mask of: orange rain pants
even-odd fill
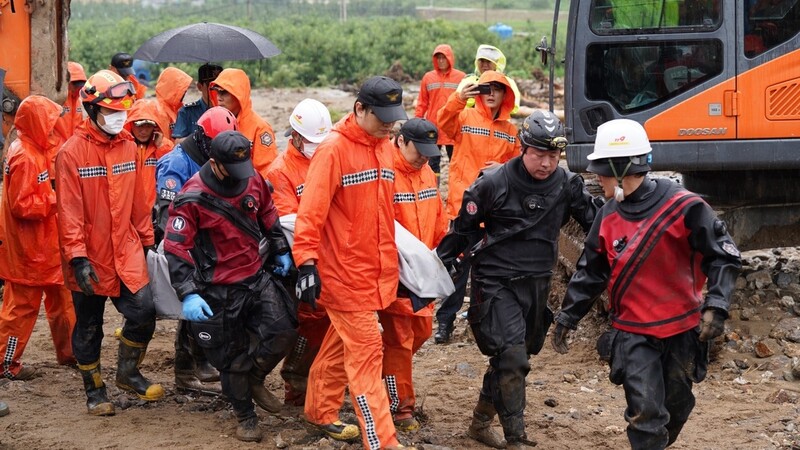
[[[412,357],[421,347],[432,334],[432,315],[429,313],[425,315],[410,315],[405,312],[394,312],[391,307],[379,312],[379,318],[384,330],[383,335],[384,348],[383,367],[383,374],[389,398],[391,412],[395,421],[403,420],[413,417],[416,400],[412,376]],[[407,299],[399,299],[394,303],[411,301]]]
[[[72,348],[71,339],[75,321],[75,315],[70,291],[64,285],[28,286],[7,281],[4,288],[2,309],[0,309],[0,352],[3,356],[2,363],[3,376],[10,378],[16,376],[22,366],[20,360],[32,333],[41,306],[43,293],[46,314],[55,348],[58,363],[64,365],[75,364]]]
[[[360,424],[363,447],[369,450],[376,450],[399,445],[389,407],[389,403],[385,387],[380,376],[383,356],[381,335],[377,318],[374,311],[341,311],[328,308],[327,312],[331,323],[320,350],[310,370],[305,408],[306,419],[313,424],[329,424],[339,420],[339,411],[343,403],[345,388],[349,385],[351,399]]]
[[[300,302],[297,313],[299,325],[297,329],[298,333],[298,339],[295,346],[286,357],[280,372],[285,382],[284,404],[303,407],[305,401],[306,390],[301,389],[301,384],[291,384],[290,380],[302,380],[307,379],[310,368],[320,349],[324,338],[330,326],[326,310],[321,305],[317,305],[317,309],[313,310],[309,304]]]

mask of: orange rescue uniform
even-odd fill
[[[304,184],[310,164],[310,159],[303,155],[293,144],[290,140],[284,152],[279,155],[271,164],[267,173],[267,179],[273,187],[272,199],[281,216],[297,213],[304,188]],[[325,308],[318,304],[316,310],[306,303],[300,302],[298,306],[298,340],[293,350],[286,358],[281,373],[287,380],[295,375],[307,378],[310,367],[319,351],[324,337],[330,324]],[[296,391],[290,384],[286,382],[285,391],[285,404],[302,405],[305,399],[305,392]]]
[[[375,311],[384,309],[395,300],[399,276],[398,256],[394,237],[393,182],[393,146],[389,140],[376,138],[367,134],[358,124],[352,112],[335,125],[331,133],[318,147],[311,162],[297,216],[293,254],[298,267],[308,261],[316,261],[322,284],[322,293],[318,303],[326,308],[331,324],[309,374],[305,411],[306,419],[315,424],[329,424],[337,421],[347,385],[361,426],[363,446],[368,449],[384,448],[398,445],[395,428],[390,414],[388,398],[381,378],[382,364],[382,342]]]
[[[73,291],[80,291],[69,263],[75,257],[87,257],[99,278],[99,283],[94,284],[96,295],[120,297],[120,280],[135,294],[149,282],[143,246],[155,245],[150,210],[143,182],[136,172],[137,148],[130,133],[124,130],[112,138],[95,128],[87,117],[73,137],[65,143],[57,157],[56,191],[58,195],[59,233],[63,269],[67,287]]]
[[[67,98],[63,104],[63,113],[56,123],[55,128],[63,143],[72,135],[77,127],[83,120],[83,114],[82,103],[80,97],[80,89],[69,87]],[[79,63],[69,61],[68,63],[70,82],[83,81],[85,82],[87,78],[83,68]],[[53,161],[55,156],[53,153]]]
[[[223,70],[209,86],[212,88],[216,86],[228,92],[238,100],[241,109],[237,116],[237,120],[240,132],[253,142],[252,159],[254,167],[262,176],[266,178],[269,166],[278,157],[278,151],[273,130],[270,124],[255,112],[252,107],[250,80],[245,72],[240,69],[227,68]],[[218,105],[216,90],[211,89],[209,92],[210,98],[213,105]]]
[[[171,138],[171,132],[177,117],[178,112],[183,105],[183,98],[193,81],[192,77],[176,67],[168,67],[160,74],[155,88],[158,105],[158,109],[168,127],[168,130],[163,130],[165,139]]]
[[[449,170],[449,187],[446,210],[448,219],[452,220],[456,218],[460,210],[463,193],[475,180],[482,169],[486,167],[486,163],[492,161],[502,164],[520,154],[520,144],[517,138],[517,129],[509,120],[514,107],[515,97],[507,78],[501,73],[494,71],[487,71],[479,78],[479,84],[494,82],[502,83],[506,88],[504,99],[497,117],[493,118],[490,110],[483,101],[482,95],[477,96],[475,108],[465,108],[466,102],[460,99],[457,92],[452,93],[438,115],[439,131],[452,137],[456,141]]]
[[[412,357],[432,334],[433,303],[414,314],[410,298],[400,298],[383,311],[379,311],[379,317],[384,330],[382,335],[384,344],[383,375],[387,386],[391,410],[396,421],[412,418],[415,406],[415,395],[412,376]],[[394,200],[395,218],[401,225],[432,249],[438,244],[447,232],[447,221],[439,194],[436,177],[429,165],[424,165],[421,169],[417,169],[407,162],[398,149],[395,153],[395,187]]]
[[[415,110],[415,117],[425,118],[438,127],[438,112],[445,104],[450,94],[454,92],[466,74],[462,71],[455,69],[455,60],[452,49],[448,44],[440,44],[435,49],[432,56],[434,70],[428,72],[423,76],[420,86],[420,92]],[[439,70],[435,54],[444,54],[450,65],[449,71],[444,72]],[[444,133],[439,133],[437,145],[454,145],[453,139]]]
[[[14,121],[18,138],[11,143],[4,162],[4,177],[0,218],[0,276],[5,282],[2,309],[0,313],[0,351],[3,376],[14,378],[21,368],[20,360],[34,328],[44,295],[45,308],[59,364],[71,364],[75,362],[71,345],[71,336],[76,319],[69,290],[65,288],[58,253],[59,244],[57,231],[56,196],[49,175],[50,162],[49,151],[58,136],[48,139],[61,113],[61,107],[47,98],[40,96],[29,96],[21,103]]]
[[[135,102],[133,106],[128,112],[125,128],[131,134],[135,122],[141,120],[149,120],[156,123],[155,131],[162,133],[162,144],[157,148],[152,138],[146,143],[138,143],[134,138],[137,148],[136,168],[138,175],[141,179],[146,193],[147,203],[151,208],[155,206],[156,196],[156,172],[157,160],[167,153],[172,150],[172,141],[166,138],[170,130],[162,128],[163,123],[159,119],[159,106],[154,100],[144,99]]]

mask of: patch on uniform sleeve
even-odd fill
[[[167,178],[165,181],[165,187],[168,189],[172,190],[176,188],[177,184],[177,180],[173,178]]]
[[[740,257],[741,255],[738,249],[733,242],[727,241],[722,244],[722,249],[727,253],[732,256],[736,257]]]
[[[184,219],[181,217],[175,217],[172,222],[172,228],[176,231],[180,231],[184,228],[186,224]]]
[[[159,192],[159,194],[160,198],[165,200],[172,201],[174,200],[176,196],[176,192],[166,189],[162,188]]]
[[[260,141],[262,145],[267,146],[268,146],[272,145],[273,141],[273,136],[268,132],[264,132],[260,137]]]
[[[471,215],[475,215],[478,211],[478,207],[476,203],[473,201],[469,201],[466,206],[465,208],[467,213]]]

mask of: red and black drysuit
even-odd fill
[[[471,252],[472,286],[473,298],[467,315],[480,352],[490,357],[489,366],[484,376],[479,401],[492,404],[498,413],[508,443],[524,441],[526,437],[523,416],[525,404],[525,378],[530,369],[527,357],[540,351],[553,317],[547,304],[553,268],[557,259],[559,230],[572,217],[586,230],[590,228],[598,207],[585,187],[582,178],[561,168],[542,181],[532,178],[524,167],[521,157],[516,157],[497,168],[485,170],[465,192],[459,214],[436,251],[446,266],[450,267],[462,252]],[[470,242],[479,242],[472,250],[468,249]]]
[[[641,186],[622,202],[611,201],[601,209],[586,239],[584,250],[568,288],[556,322],[574,330],[579,320],[590,310],[595,298],[608,287],[610,316],[613,328],[602,340],[611,356],[610,381],[624,387],[627,403],[625,414],[628,438],[633,449],[662,449],[674,442],[695,404],[691,384],[704,380],[707,367],[708,343],[699,341],[701,315],[707,308],[715,308],[726,313],[741,263],[739,253],[724,224],[701,198],[670,181],[645,179]],[[702,291],[707,280],[707,292],[704,299]]]
[[[189,323],[192,336],[203,349],[208,359],[220,372],[223,393],[228,397],[240,422],[255,416],[248,373],[269,373],[295,344],[297,324],[293,305],[286,292],[262,267],[262,260],[259,255],[259,240],[266,235],[273,255],[287,252],[289,248],[280,226],[277,212],[264,179],[259,174],[232,184],[219,181],[207,162],[199,172],[190,178],[170,206],[165,235],[165,253],[168,260],[172,284],[181,300],[191,293],[198,293],[211,307],[213,314],[207,321]],[[251,334],[255,337],[254,350],[249,353]]]

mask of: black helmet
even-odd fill
[[[520,140],[523,148],[529,147],[533,147],[544,150],[555,150],[560,151],[565,149],[568,142],[565,136],[565,130],[563,125],[559,118],[549,111],[541,110],[536,110],[524,120],[523,124],[518,134]]]

